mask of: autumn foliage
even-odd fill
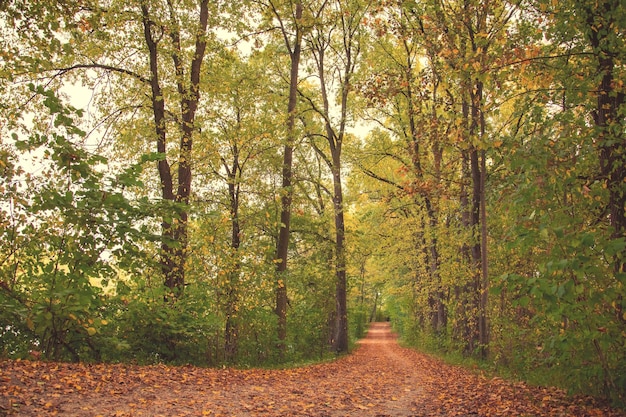
[[[114,364],[71,364],[25,361],[4,361],[0,363],[0,410],[5,415],[36,416],[155,416],[330,416],[479,416],[483,417],[510,416],[622,417],[626,414],[585,397],[569,398],[562,390],[532,387],[520,382],[510,382],[474,371],[447,365],[437,359],[399,346],[387,323],[374,323],[356,351],[352,354],[328,363],[283,370],[267,370],[207,369],[194,367],[142,366]]]
[[[594,415],[589,401],[566,399],[562,393],[460,371],[370,337],[354,355],[325,365],[281,371],[240,371],[168,366],[239,367],[273,366],[325,360],[346,352],[371,322],[389,319],[404,344],[457,358],[524,381],[626,403],[626,10],[622,0],[401,0],[219,1],[199,0],[0,0],[0,354],[7,384],[7,411],[87,412],[158,413],[149,407],[186,407],[212,413],[300,412],[315,415],[348,413],[454,415],[557,414]],[[291,384],[280,395],[270,388],[279,377]]]

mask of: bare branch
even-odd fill
[[[72,66],[63,68],[55,68],[54,70],[58,72],[55,76],[60,76],[72,71],[82,69],[100,69],[130,76],[138,80],[143,83],[150,84],[151,80],[141,75],[127,69],[117,67],[109,65],[96,63],[89,64],[76,64]]]

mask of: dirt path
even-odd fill
[[[307,416],[313,417],[372,416],[380,417],[439,416],[614,416],[625,417],[626,413],[604,408],[588,399],[570,399],[559,390],[530,388],[520,383],[511,383],[498,379],[489,379],[462,369],[446,365],[437,360],[398,345],[387,323],[374,323],[355,353],[334,362],[289,370],[221,370],[186,367],[111,365],[57,364],[37,362],[0,361],[0,415],[39,416],[59,415],[64,416]]]

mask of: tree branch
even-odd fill
[[[151,80],[141,75],[129,70],[105,64],[92,63],[90,64],[77,64],[69,67],[61,68],[55,68],[54,70],[58,72],[56,76],[60,76],[72,71],[80,69],[102,69],[108,71],[126,75],[133,77],[141,82],[146,84],[150,84]]]

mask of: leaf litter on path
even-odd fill
[[[373,323],[366,337],[354,353],[333,362],[287,370],[261,370],[207,369],[198,367],[142,366],[115,364],[71,364],[30,361],[0,361],[0,415],[37,416],[268,416],[338,417],[347,416],[396,417],[498,417],[503,416],[562,417],[626,417],[625,411],[612,409],[596,400],[585,397],[569,397],[559,389],[530,387],[523,383],[485,377],[465,369],[448,365],[429,356],[399,346],[387,323]]]

